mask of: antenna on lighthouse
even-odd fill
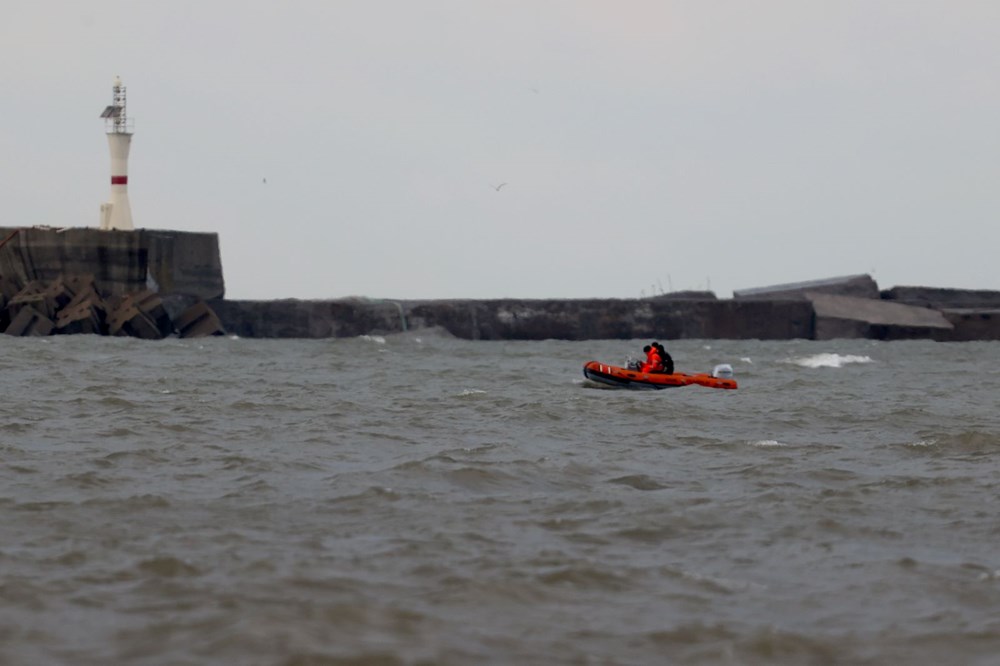
[[[105,119],[111,159],[111,193],[108,202],[101,205],[100,228],[106,230],[114,229],[127,230],[134,230],[127,190],[128,178],[128,158],[133,128],[126,115],[126,88],[117,75],[113,84],[113,93],[112,104],[106,107],[100,117]]]

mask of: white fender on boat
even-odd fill
[[[714,367],[712,371],[712,376],[716,378],[728,379],[732,379],[734,375],[733,369],[730,364],[719,364]]]

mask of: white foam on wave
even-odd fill
[[[749,364],[753,364],[752,358],[748,357],[742,357],[741,356],[740,361]]]
[[[778,440],[757,440],[755,441],[748,441],[747,445],[760,448],[767,448],[786,447],[789,445],[776,441]]]
[[[474,389],[465,389],[459,393],[459,396],[466,396],[482,394],[486,394],[488,392],[484,390]]]
[[[922,448],[935,446],[937,443],[937,439],[928,439],[926,440],[922,439],[913,442],[909,442],[904,445],[906,446],[916,448]]]
[[[384,337],[380,336],[363,335],[359,337],[366,341],[373,342],[380,345],[384,345],[386,341]]]
[[[787,362],[803,367],[812,368],[820,368],[824,367],[839,368],[851,364],[863,364],[873,362],[870,356],[848,355],[844,355],[833,353],[821,353],[808,356],[788,359]]]

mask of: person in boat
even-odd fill
[[[658,349],[659,355],[661,361],[662,367],[661,371],[667,374],[674,374],[674,363],[671,356],[659,342],[655,341],[651,345]]]
[[[658,347],[658,343],[655,342],[651,345],[647,345],[642,349],[646,354],[646,360],[640,365],[640,371],[646,373],[663,371],[663,364],[661,355]]]

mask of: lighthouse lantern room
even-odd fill
[[[128,181],[128,158],[133,129],[126,113],[126,89],[120,78],[116,77],[113,84],[113,97],[112,104],[106,107],[100,117],[105,119],[111,160],[111,189],[109,201],[101,205],[100,229],[134,230],[127,189]]]

